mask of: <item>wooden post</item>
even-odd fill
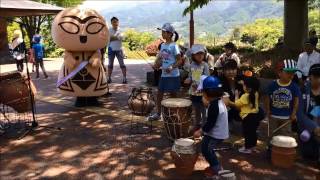
[[[289,48],[290,50],[301,51],[303,46],[303,42],[306,40],[308,33],[308,0],[285,0],[284,3],[284,42],[285,46]]]
[[[189,20],[190,28],[189,26],[190,30],[189,29],[190,36],[189,34],[190,38],[190,48],[194,43],[194,22],[193,13],[193,9],[190,13],[190,22]],[[193,1],[194,0],[190,0],[190,6],[192,5]]]

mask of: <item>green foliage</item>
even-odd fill
[[[314,9],[318,9],[319,12],[320,4],[320,0],[309,0],[308,3],[309,9],[313,9],[314,11]]]
[[[140,32],[136,31],[133,29],[129,29],[125,32],[124,33],[125,38],[124,41],[124,46],[131,50],[143,50],[146,46],[147,45],[152,42],[155,41],[156,38],[155,37],[152,33],[146,32]]]
[[[252,45],[262,50],[265,49],[269,49],[273,47],[277,42],[278,38],[282,36],[283,32],[283,20],[281,19],[258,19],[254,22],[246,25],[241,28],[241,42],[247,43]]]
[[[53,19],[53,17],[51,16],[47,16],[45,21],[44,22],[40,24],[40,33],[42,37],[46,50],[46,56],[49,57],[55,58],[56,57],[61,57],[64,51],[63,49],[57,47],[55,43],[53,41],[51,34],[51,26]],[[44,3],[51,4],[58,6],[65,7],[72,7],[82,3],[84,1],[82,0],[33,0],[35,1]]]
[[[13,34],[15,30],[17,30],[21,31],[20,26],[18,23],[14,22],[9,22],[7,28],[8,42],[11,43],[13,38]],[[27,47],[28,48],[29,48],[29,44],[30,40],[29,40],[28,36],[24,36],[24,41]],[[26,31],[24,31],[24,34],[26,34]]]
[[[192,11],[198,8],[201,8],[205,6],[211,1],[213,0],[193,0],[193,3],[184,10],[183,14],[184,16],[191,12]],[[191,0],[180,0],[180,2],[184,2],[189,1]]]
[[[43,24],[41,27],[41,31],[40,33],[42,37],[43,42],[45,47],[46,52],[46,56],[49,57],[54,58],[61,57],[64,51],[64,49],[60,48],[57,47],[52,38],[51,33],[51,23]]]
[[[279,37],[283,36],[283,19],[277,18],[275,19],[258,19],[254,22],[249,24],[244,25],[241,29],[240,27],[241,35],[241,42],[247,43],[261,50],[264,50],[272,48],[276,44]],[[315,9],[310,11],[308,17],[309,15],[309,30],[313,29],[317,31],[318,32],[320,32],[320,22],[319,24],[320,11],[319,11]]]
[[[223,49],[224,44],[222,44],[220,45],[215,46],[213,45],[206,46],[207,49],[209,53],[215,55],[219,55],[223,53],[224,51],[224,47]],[[258,51],[259,50],[253,47],[247,46],[242,46],[238,48],[237,47],[237,52],[241,54],[246,54]]]
[[[8,42],[12,42],[13,36],[13,32],[16,30],[20,30],[20,27],[18,23],[14,22],[13,23],[9,23],[7,27],[8,38]]]
[[[72,7],[82,3],[85,0],[32,0],[34,1],[43,3],[52,4],[57,6],[66,7]]]
[[[309,26],[309,30],[316,30],[316,31],[319,35],[320,31],[320,10],[318,9],[316,9],[309,12],[309,20],[308,18]]]

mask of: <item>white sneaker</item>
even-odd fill
[[[148,122],[149,121],[153,121],[160,120],[161,117],[159,113],[155,113],[147,117]]]
[[[242,147],[237,150],[241,153],[247,154],[251,154],[252,153],[252,149],[247,149],[244,147]]]

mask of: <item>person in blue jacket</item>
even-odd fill
[[[45,69],[43,59],[45,56],[45,50],[44,45],[40,42],[41,40],[41,36],[37,35],[35,36],[34,37],[34,44],[32,46],[33,51],[36,64],[36,78],[39,78],[39,67],[40,65],[46,80],[48,77],[48,76]]]
[[[309,74],[309,81],[307,81],[303,89],[300,99],[298,115],[298,130],[300,146],[301,153],[304,158],[316,160],[320,163],[320,64],[315,64],[310,67]]]

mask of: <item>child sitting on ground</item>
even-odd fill
[[[204,136],[202,140],[201,150],[202,148],[202,153],[205,158],[210,165],[204,172],[207,177],[211,178],[217,176],[219,171],[222,169],[215,152],[214,148],[219,144],[225,139],[229,138],[228,117],[228,112],[224,102],[222,99],[223,92],[221,88],[220,81],[217,77],[209,76],[203,80],[202,86],[203,88],[203,102],[207,109],[207,118],[202,128],[194,133],[194,137],[200,137],[203,132]]]

